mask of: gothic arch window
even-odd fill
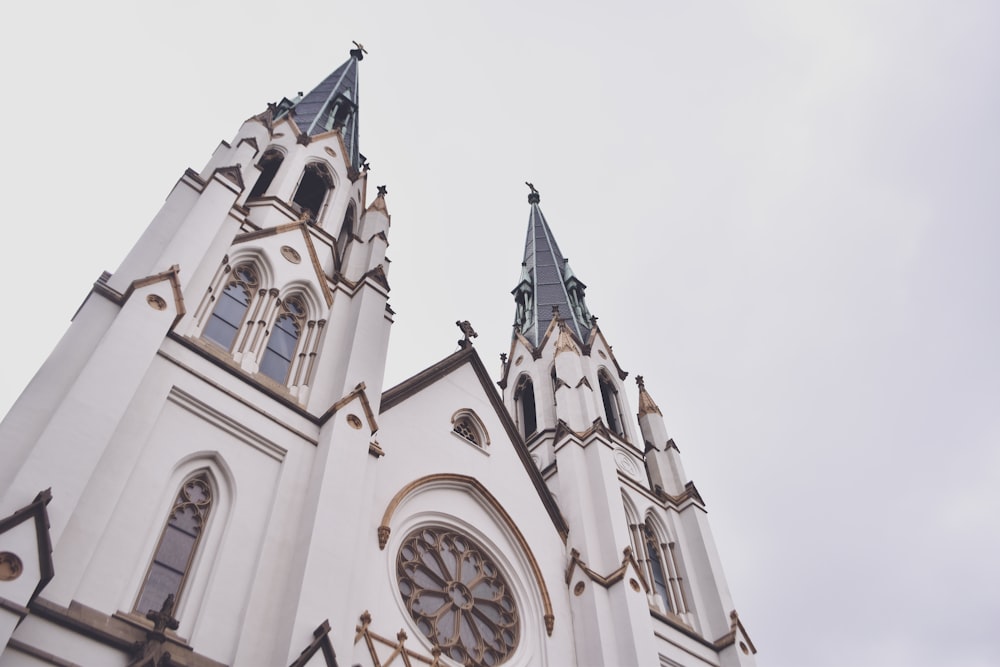
[[[453,432],[475,446],[484,449],[490,444],[489,436],[482,422],[473,410],[459,410],[452,418]]]
[[[550,378],[552,393],[553,405],[557,405],[557,393],[559,381],[554,363],[550,370]]]
[[[174,609],[181,594],[204,531],[214,500],[213,485],[208,472],[203,470],[190,476],[183,482],[172,506],[136,603],[135,610],[143,615],[150,610],[160,610],[168,596],[174,596]]]
[[[306,316],[306,308],[302,298],[297,295],[286,297],[281,305],[261,360],[260,371],[268,377],[282,384],[286,384]]]
[[[653,593],[657,596],[658,605],[665,611],[678,615],[687,613],[689,608],[684,588],[684,582],[675,552],[675,543],[664,538],[662,531],[658,530],[651,518],[647,518],[643,524],[634,527],[634,535],[640,543],[636,545],[636,551],[644,568]]]
[[[260,281],[257,271],[250,263],[238,264],[232,271],[229,282],[217,297],[215,306],[203,332],[203,336],[217,343],[228,350],[231,350],[244,320],[251,301],[259,285]]]
[[[336,241],[337,255],[341,263],[344,261],[347,247],[353,238],[356,213],[355,207],[353,201],[348,207],[340,230]]]
[[[251,191],[248,196],[248,200],[263,197],[273,181],[283,161],[284,157],[282,153],[275,149],[268,149],[262,156],[257,165],[261,172]]]
[[[334,184],[333,177],[328,167],[320,162],[312,162],[306,165],[293,199],[293,203],[297,204],[303,211],[309,213],[313,221],[318,221],[329,194],[333,189]]]
[[[514,395],[514,398],[517,409],[518,424],[521,428],[522,435],[526,440],[537,431],[537,417],[534,388],[531,380],[526,374],[519,379]]]
[[[614,433],[620,436],[624,437],[624,428],[618,396],[618,392],[612,380],[611,380],[603,370],[598,373],[598,381],[608,428]]]

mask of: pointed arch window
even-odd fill
[[[653,524],[652,520],[648,518],[640,527],[642,544],[637,546],[637,552],[645,555],[643,564],[652,587],[652,592],[656,594],[664,610],[678,615],[687,613],[689,609],[679,565],[675,556],[673,542],[663,542]]]
[[[281,310],[272,329],[260,366],[260,371],[268,377],[282,384],[286,383],[298,343],[306,313],[305,304],[299,296],[290,296],[284,300],[281,306]]]
[[[617,391],[614,384],[604,371],[600,371],[598,379],[601,395],[608,428],[614,433],[620,436],[624,437],[624,431]]]
[[[481,420],[475,412],[469,409],[463,409],[456,412],[452,418],[453,432],[465,440],[481,449],[484,449],[491,443],[487,432]]]
[[[523,437],[527,439],[537,431],[537,419],[534,388],[531,380],[526,376],[522,376],[514,395],[515,402],[517,406],[518,421],[521,428]]]
[[[647,559],[648,571],[654,590],[660,597],[668,610],[672,610],[670,606],[670,598],[667,587],[667,577],[664,568],[660,545],[650,525],[647,521],[644,525],[644,536]]]
[[[151,610],[159,610],[168,596],[173,594],[175,602],[179,599],[203,534],[212,507],[214,494],[208,472],[202,471],[187,478],[182,485],[171,509],[135,606],[137,612],[144,614]]]
[[[230,351],[244,320],[253,295],[259,285],[259,278],[253,266],[249,264],[240,264],[232,272],[231,280],[219,295],[215,306],[203,332],[204,336]]]
[[[303,212],[308,212],[314,221],[318,221],[329,194],[333,187],[333,178],[328,168],[320,162],[312,162],[306,166],[292,201],[299,206]]]
[[[283,161],[284,157],[282,153],[275,149],[270,149],[263,154],[257,165],[261,172],[251,191],[248,196],[248,200],[263,197],[273,181]]]
[[[348,207],[336,243],[337,255],[341,263],[344,261],[347,247],[353,238],[354,232],[354,223],[356,215],[356,211],[353,202]]]

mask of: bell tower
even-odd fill
[[[639,377],[639,419],[634,421],[623,386],[628,374],[621,367],[585,301],[585,284],[576,276],[560,249],[540,207],[540,193],[529,183],[528,229],[519,281],[514,289],[515,319],[510,350],[503,358],[501,385],[505,404],[569,526],[566,579],[575,620],[573,628],[577,654],[602,664],[656,664],[657,655],[671,655],[664,642],[692,642],[710,650],[723,665],[753,665],[753,650],[734,612],[710,534],[703,502],[693,484],[685,478],[676,444],[667,434],[662,414]]]
[[[25,588],[5,609],[29,609],[43,587],[50,618],[68,619],[83,604],[96,625],[119,625],[124,647],[147,641],[139,630],[150,612],[186,642],[184,650],[225,657],[230,664],[289,664],[324,617],[330,619],[346,646],[354,618],[349,567],[327,575],[330,562],[347,562],[362,520],[356,513],[338,511],[365,499],[379,448],[375,436],[390,326],[387,189],[368,192],[369,167],[359,147],[359,66],[366,52],[358,43],[348,59],[308,93],[282,99],[244,122],[231,142],[222,142],[201,171],[187,170],[116,272],[100,276],[60,343],[0,425],[6,463],[0,467],[0,517],[45,512],[56,577]],[[280,590],[248,584],[269,570],[283,572]],[[5,646],[19,620],[0,611],[0,646]],[[330,614],[328,600],[342,599],[343,619]],[[242,546],[230,554],[222,533]],[[197,624],[206,615],[231,620]],[[236,583],[220,596],[220,581]]]

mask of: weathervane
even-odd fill
[[[363,60],[364,54],[368,53],[361,43],[352,40],[352,42],[357,48],[350,50],[350,55],[359,61]]]

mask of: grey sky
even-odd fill
[[[0,262],[8,313],[0,338],[9,355],[0,389],[0,412],[5,411],[56,341],[101,270],[114,270],[186,167],[203,168],[215,146],[271,101],[308,89],[344,60],[353,38],[371,51],[361,66],[361,148],[373,165],[370,185],[389,184],[393,327],[387,387],[454,351],[458,319],[470,319],[480,335],[475,346],[493,372],[507,349],[528,213],[526,179],[539,188],[546,217],[578,276],[588,285],[588,303],[626,371],[644,375],[709,509],[713,528],[740,615],[768,667],[984,667],[1000,664],[1000,526],[1000,312],[996,290],[1000,280],[1000,6],[993,2],[868,1],[672,2],[380,2],[338,7],[332,3],[180,2],[151,7],[126,2],[57,0],[9,7],[0,82],[7,133],[1,183],[7,213]]]

